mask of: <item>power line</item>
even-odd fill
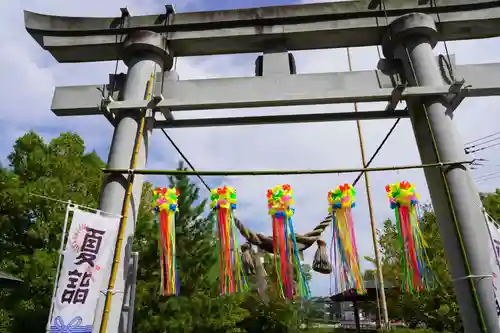
[[[190,167],[197,177],[209,192],[211,191],[210,187],[208,185],[204,180],[200,174],[198,174],[196,170],[189,160],[184,154],[173,140],[163,128],[161,128],[161,130],[172,145],[182,158],[188,165]]]
[[[497,175],[489,177],[476,180],[476,182],[481,182],[493,179],[499,178],[500,176],[500,174]]]
[[[467,146],[463,149],[465,149],[465,152],[467,152],[474,148],[477,148],[479,146],[485,145],[485,144],[493,142],[500,140],[500,137],[492,139],[477,143],[474,145]]]
[[[481,175],[475,178],[476,180],[480,180],[479,179],[495,175],[500,174],[500,171],[494,171],[496,172],[492,172],[487,174]]]
[[[473,143],[489,138],[500,134],[500,130],[499,132],[496,132],[492,134],[481,137],[477,139],[471,141],[465,144],[465,146],[468,146]]]
[[[494,138],[486,141],[480,142],[476,144],[467,146],[464,148],[467,150],[472,148],[476,148],[478,146],[484,145],[484,144],[493,142],[499,140],[500,140],[500,137],[496,137],[498,138]]]
[[[500,145],[500,141],[499,143],[494,144],[484,147],[472,150],[469,150],[465,149],[465,153],[468,154],[474,153],[485,150],[490,148],[495,147]]]

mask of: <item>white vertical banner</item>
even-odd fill
[[[490,235],[490,245],[491,255],[490,260],[492,268],[492,272],[493,290],[496,303],[497,314],[499,318],[499,324],[500,322],[500,229],[486,217]]]
[[[75,209],[64,253],[64,258],[53,306],[53,312],[49,321],[49,333],[92,333],[95,311],[100,292],[107,287],[116,241],[120,221],[120,217],[110,217]]]

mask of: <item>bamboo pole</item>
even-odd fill
[[[119,265],[123,240],[128,218],[128,214],[132,193],[134,174],[129,174],[127,188],[122,208],[122,216],[120,222],[118,236],[115,247],[115,249],[111,272],[108,287],[106,293],[106,299],[101,323],[99,332],[104,333],[107,331],[107,327],[113,294]],[[141,119],[136,137],[135,145],[131,161],[131,167],[135,168],[137,164],[137,158],[140,148],[145,126],[146,111],[144,110],[144,114]],[[148,82],[146,89],[146,98],[148,101],[151,97],[152,88],[154,80],[154,73],[152,73]]]
[[[383,323],[379,315],[379,320],[381,321],[380,325],[382,329],[387,329],[388,325],[388,313],[386,300],[384,280],[383,278],[381,257],[376,232],[376,223],[374,215],[368,171],[364,171],[364,177],[367,196],[368,205],[370,220],[372,239],[375,256],[376,271],[378,280],[379,288],[380,302],[377,306],[382,309]],[[361,121],[357,118],[356,122],[363,168],[366,168],[366,159],[363,136],[361,125]],[[346,48],[349,70],[352,71],[352,62],[349,48]],[[358,104],[354,102],[354,110],[356,114],[358,111]],[[377,297],[377,304],[379,302],[379,297]]]
[[[105,168],[101,169],[103,173],[117,174],[115,173],[126,174],[155,175],[190,175],[213,176],[254,176],[277,175],[329,174],[334,174],[364,172],[376,172],[402,170],[413,169],[431,168],[436,167],[444,167],[453,165],[472,164],[474,160],[468,160],[466,161],[448,162],[425,164],[408,165],[379,167],[361,168],[329,169],[325,169],[293,170],[267,170],[245,171],[202,171],[180,170],[167,170],[133,169],[113,169]]]

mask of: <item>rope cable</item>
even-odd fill
[[[130,169],[120,168],[103,168],[100,170],[104,173],[108,173],[152,175],[181,175],[179,174],[192,175],[219,176],[256,176],[279,175],[300,175],[304,174],[315,175],[322,174],[370,172],[377,172],[429,168],[442,168],[448,166],[455,165],[474,164],[476,160],[465,160],[463,161],[445,162],[425,164],[419,164],[392,166],[388,166],[365,168],[322,169],[290,170],[225,170],[203,171],[173,170]]]
[[[369,167],[383,147],[401,120],[401,118],[398,118],[392,126],[373,154],[371,158],[369,160],[366,165],[366,167]],[[356,185],[363,175],[365,173],[361,172],[360,172],[355,180],[354,179],[353,186],[355,186]],[[409,109],[406,106],[405,110]]]
[[[100,214],[104,214],[112,216],[121,217],[121,215],[119,215],[107,212],[91,207],[79,204],[76,203],[70,200],[63,200],[44,195],[39,194],[30,192],[28,192],[28,195],[55,202],[67,205],[71,205],[72,207],[79,208],[83,208],[83,209],[92,211]]]
[[[373,161],[387,141],[392,133],[400,122],[401,118],[397,118],[395,122],[388,132],[375,151],[369,160],[366,164],[365,167],[369,167]],[[363,176],[364,172],[360,172],[352,184],[354,186],[358,183],[362,176]],[[386,25],[388,25],[388,21],[387,14],[385,10],[385,4],[384,0],[381,0],[380,6],[383,6],[384,14],[385,12],[386,21]],[[379,59],[380,60],[382,60],[381,51],[380,52],[380,47],[378,44],[376,47]],[[377,27],[380,31],[380,24],[379,26],[378,16],[375,18],[376,20]],[[405,107],[404,111],[408,111],[408,107]],[[380,40],[381,40],[381,42],[383,37],[381,35]]]
[[[399,123],[401,119],[402,118],[397,118],[395,122],[384,138],[379,145],[367,163],[365,167],[369,167],[382,148],[383,147],[394,130]],[[387,27],[388,25],[388,20],[387,13],[385,7],[385,1],[381,0],[380,6],[381,6],[383,11],[384,11],[386,22]],[[361,178],[363,176],[364,172],[360,172],[359,174],[352,184],[355,186]],[[380,52],[380,47],[378,44],[376,47],[379,59],[380,60],[382,60],[381,51]],[[378,22],[378,17],[374,18],[376,19],[377,28],[380,29],[379,20]],[[408,111],[408,107],[405,107],[404,111]],[[383,37],[381,35],[380,39],[381,41]]]
[[[106,97],[113,97],[113,95],[116,90],[117,78],[117,74],[120,57],[120,48],[123,42],[123,29],[125,21],[126,16],[125,13],[122,13],[119,26],[115,35],[116,55],[115,67],[114,72],[113,80],[111,88],[111,90],[108,90],[108,96]],[[119,42],[118,40],[119,37]]]
[[[165,129],[161,128],[161,130],[165,136],[169,141],[174,148],[181,157],[188,165],[192,171],[196,172],[195,168],[186,156],[179,147],[169,135]],[[166,11],[164,24],[166,35],[164,42],[164,48],[170,52],[172,51],[168,49],[169,45],[168,31],[167,31],[166,27],[170,25],[171,21],[170,20],[170,12]],[[210,192],[211,190],[210,188],[201,175],[196,175],[197,177],[207,190]],[[163,66],[162,70],[161,85],[161,94],[163,94],[164,88],[164,83],[165,69]],[[173,61],[173,71],[176,72],[177,62],[177,58],[174,54]],[[163,31],[162,34],[163,36]]]
[[[447,41],[443,39],[443,43],[445,50],[446,55],[448,62],[448,69],[450,73],[451,79],[452,81],[456,81],[455,80],[453,69],[451,65],[451,57],[448,49],[447,42]],[[438,29],[441,25],[441,20],[439,12],[439,7],[437,4],[436,0],[431,0],[430,7],[434,7],[436,10],[436,12],[438,20]]]
[[[186,156],[174,141],[162,127],[161,130],[177,152],[185,162],[186,162],[193,172],[197,172],[195,168]],[[209,192],[211,191],[210,187],[208,185],[200,174],[195,174],[200,181]]]

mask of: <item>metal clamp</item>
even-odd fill
[[[173,4],[165,4],[165,10],[167,15],[171,14],[175,14],[175,8]]]
[[[488,161],[488,160],[481,158],[475,158],[474,160],[473,158],[470,169],[473,170],[479,169],[474,166],[480,166],[478,167],[484,166],[484,164],[479,162],[484,162]],[[468,154],[470,154],[469,153],[466,147],[465,149],[465,153]]]
[[[101,100],[101,104],[100,107],[101,111],[105,111],[110,114],[112,114],[111,109],[110,111],[109,105],[110,103],[114,103],[115,101],[112,96],[107,96],[109,97],[106,97]]]
[[[122,19],[128,17],[130,17],[131,16],[129,11],[127,7],[124,7],[120,8],[121,13],[121,17]]]
[[[455,80],[450,86],[449,92],[451,97],[449,97],[448,105],[448,109],[452,112],[459,106],[464,99],[465,97],[465,91],[469,86],[464,87],[465,82],[464,78],[460,80]]]
[[[390,100],[387,105],[385,109],[385,111],[395,111],[396,108],[399,103],[402,99],[402,95],[405,89],[406,89],[406,85],[404,84],[398,84],[392,91]]]
[[[164,100],[164,97],[161,93],[157,95],[153,95],[152,100],[152,105],[153,103],[152,110],[155,112],[161,112],[165,118],[165,120],[170,121],[174,120],[174,119],[173,115],[170,109],[166,108],[164,108],[160,109],[157,105]]]
[[[115,116],[110,110],[108,106],[109,106],[109,104],[114,102],[114,99],[110,96],[106,97],[108,98],[104,98],[101,100],[101,104],[99,108],[101,112],[111,124],[114,127],[116,125]]]
[[[453,282],[458,281],[472,279],[478,279],[489,278],[493,276],[494,275],[491,274],[487,275],[469,275],[452,279]]]
[[[111,289],[112,290],[108,289],[104,289],[100,290],[100,293],[104,295],[108,295],[107,294],[110,290],[112,295],[119,294],[124,294],[124,292],[119,290]]]
[[[152,99],[155,103],[156,104],[157,104],[164,100],[164,97],[161,93],[157,95],[155,93],[152,98]]]

